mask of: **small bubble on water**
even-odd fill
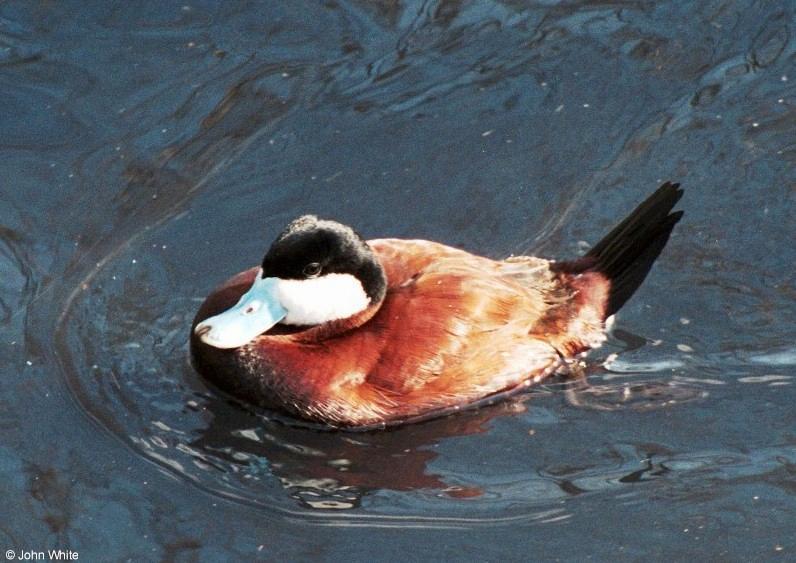
[[[683,317],[681,317],[679,321],[682,325],[687,325],[691,323],[690,319]]]
[[[482,137],[486,137],[490,135],[495,131],[493,130],[486,130],[488,131],[484,131],[481,135]]]

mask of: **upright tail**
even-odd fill
[[[608,277],[610,286],[605,315],[607,317],[619,310],[638,288],[647,276],[654,262],[666,244],[675,225],[683,215],[682,211],[671,213],[673,208],[682,196],[683,192],[677,183],[666,182],[642,203],[624,220],[590,250],[583,259],[568,263],[573,269],[583,271],[596,271]]]

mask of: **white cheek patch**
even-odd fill
[[[315,325],[334,320],[347,318],[367,308],[370,301],[360,281],[350,274],[328,274],[317,278],[302,280],[289,280],[279,279],[276,291],[279,301],[288,312],[281,323],[295,325]]]

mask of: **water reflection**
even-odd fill
[[[362,496],[378,490],[407,491],[424,490],[432,494],[439,492],[450,498],[467,498],[480,496],[484,493],[477,483],[463,484],[446,482],[445,476],[434,472],[429,466],[438,456],[434,449],[445,438],[484,433],[488,424],[494,417],[505,415],[511,406],[498,405],[405,427],[385,431],[339,432],[296,426],[296,422],[258,416],[238,403],[233,407],[219,399],[211,399],[203,405],[212,416],[209,425],[200,431],[198,437],[190,442],[191,447],[206,452],[255,475],[276,477],[291,496],[309,508],[350,508],[359,506]]]
[[[473,499],[494,493],[482,488],[475,479],[471,482],[453,481],[429,467],[439,455],[434,449],[447,438],[459,438],[488,432],[492,421],[497,418],[522,416],[538,399],[562,394],[572,407],[602,410],[631,409],[641,411],[668,407],[707,396],[707,392],[681,382],[636,381],[632,384],[593,385],[584,378],[576,381],[560,378],[534,392],[522,394],[498,403],[462,412],[442,418],[382,431],[342,432],[319,428],[309,428],[298,421],[281,417],[274,413],[263,414],[233,400],[224,400],[212,395],[207,396],[202,408],[213,417],[189,444],[191,448],[240,468],[248,477],[277,477],[290,496],[308,508],[345,509],[359,506],[363,496],[372,491],[420,491],[453,499]],[[555,483],[565,495],[575,496],[587,491],[576,486],[567,478],[554,478]],[[634,471],[618,480],[622,483],[637,482]],[[549,499],[549,490],[534,500]],[[526,432],[533,437],[537,430],[531,426]],[[534,460],[528,460],[528,469],[536,465]],[[530,487],[535,478],[529,475],[527,483]]]

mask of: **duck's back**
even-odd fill
[[[602,321],[596,309],[588,315],[598,321],[592,325],[581,321],[576,328],[571,321],[582,318],[580,290],[570,277],[553,271],[550,261],[531,257],[516,257],[503,261],[495,261],[432,242],[384,239],[370,242],[386,269],[389,287],[388,295],[373,321],[375,330],[383,335],[384,345],[378,362],[370,371],[367,383],[399,395],[401,404],[414,404],[422,411],[461,404],[517,386],[548,374],[558,365],[561,358],[589,347],[586,341],[602,337]],[[568,332],[575,327],[580,334]]]

